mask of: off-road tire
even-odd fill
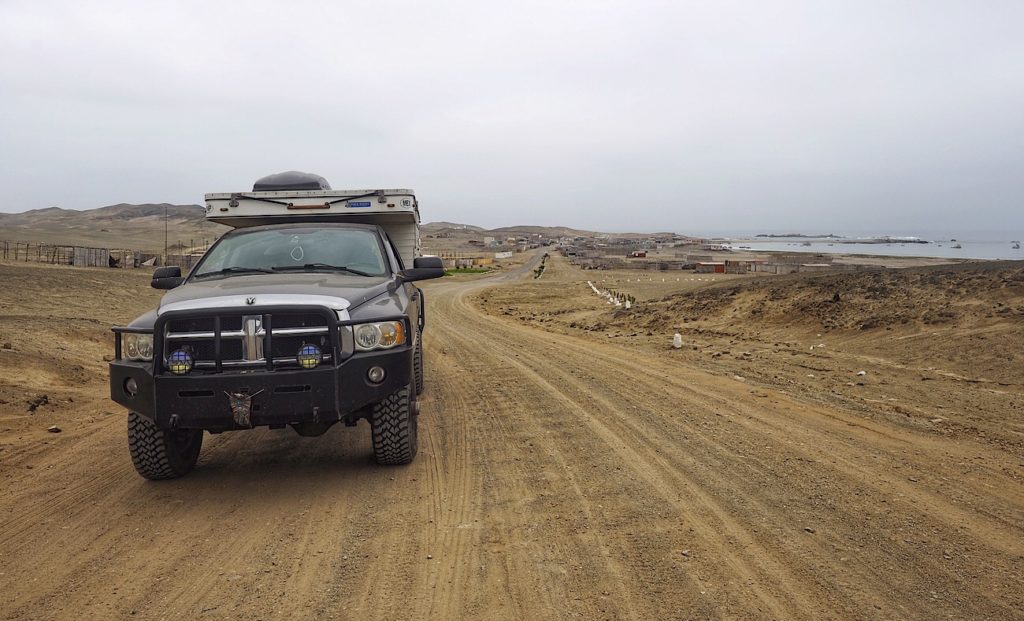
[[[180,430],[163,430],[149,419],[131,411],[128,417],[128,444],[132,462],[138,473],[146,479],[155,480],[173,479],[183,476],[192,470],[196,463],[201,449],[203,432],[199,430],[186,429]]]
[[[416,396],[421,395],[424,388],[424,374],[423,361],[422,338],[421,336],[417,341],[414,351],[413,362],[413,366],[415,386]]]
[[[410,385],[398,390],[373,406],[370,420],[374,455],[377,463],[384,465],[398,465],[411,463],[416,455],[418,442],[417,433],[418,419],[412,397],[414,387]]]

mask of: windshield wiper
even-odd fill
[[[234,274],[257,273],[273,273],[273,270],[264,268],[232,266],[217,270],[197,274],[192,278],[203,278],[208,276]]]
[[[346,272],[361,276],[370,277],[374,275],[369,273],[344,266],[339,266],[323,263],[309,263],[304,265],[282,266],[276,266],[271,269],[274,271],[302,271],[318,269]]]

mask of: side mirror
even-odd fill
[[[442,260],[438,257],[419,257],[414,260],[414,268],[403,270],[397,274],[401,282],[408,282],[444,277],[444,269]]]
[[[184,278],[181,277],[181,268],[177,266],[158,267],[155,271],[151,281],[151,286],[156,289],[161,289],[166,290],[175,288],[183,282]]]
[[[434,256],[426,256],[422,257],[414,258],[414,268],[439,268],[443,270],[443,262],[441,258]]]

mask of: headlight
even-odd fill
[[[126,359],[134,361],[148,361],[152,360],[153,352],[153,335],[144,333],[122,333],[122,353]]]
[[[370,323],[357,325],[354,329],[355,345],[357,350],[364,351],[379,349],[388,349],[405,343],[405,336],[404,323],[400,321],[387,321],[389,322]]]

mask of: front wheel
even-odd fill
[[[133,412],[129,412],[128,421],[128,438],[129,450],[133,464],[138,473],[146,479],[155,480],[173,479],[183,476],[193,469],[197,461],[201,448],[203,436],[202,430],[187,429],[173,430],[160,429],[152,420]]]
[[[413,395],[415,386],[409,385],[393,393],[373,406],[370,420],[374,455],[377,462],[383,465],[398,465],[411,463],[416,455],[418,442],[417,433],[418,416],[416,415]]]

